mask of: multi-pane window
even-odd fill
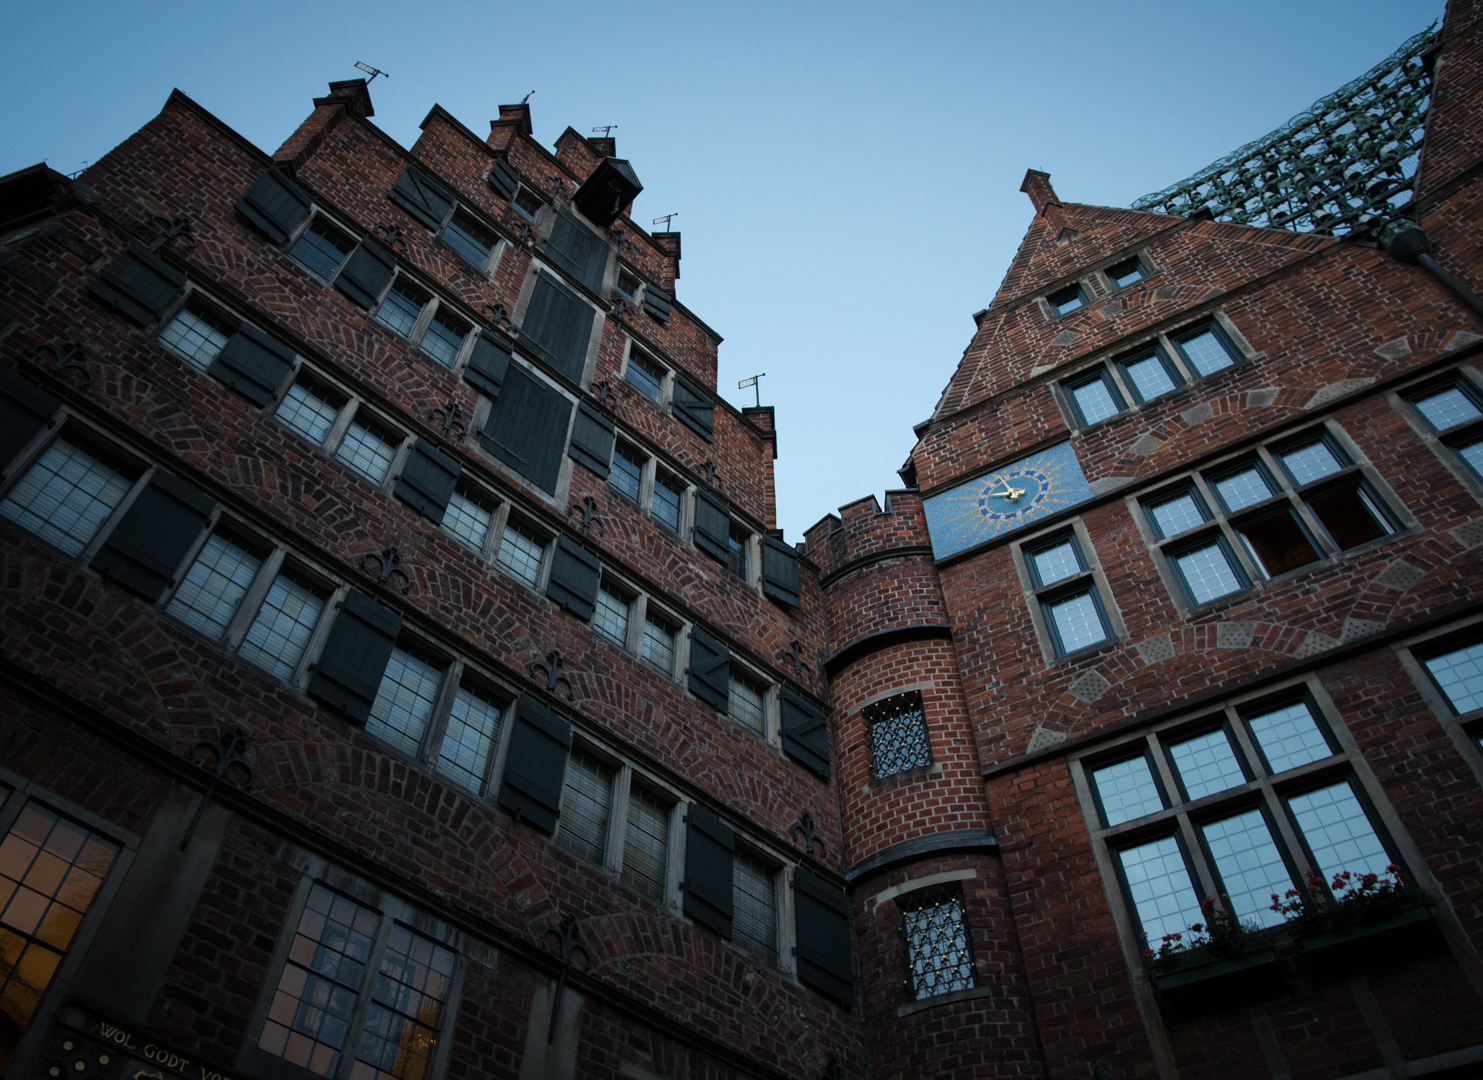
[[[1446,383],[1409,396],[1408,400],[1429,426],[1441,435],[1442,442],[1466,464],[1478,478],[1483,479],[1483,397],[1472,383],[1457,376]]]
[[[618,294],[629,302],[634,302],[640,287],[639,279],[626,271],[620,270],[616,286]]]
[[[630,500],[638,502],[640,497],[644,464],[644,457],[631,447],[620,443],[615,446],[609,477],[609,485]]]
[[[1321,432],[1275,450],[1275,456],[1296,489],[1296,493],[1307,505],[1339,550],[1346,550],[1386,536],[1394,531],[1393,521],[1374,490],[1327,433]]]
[[[400,648],[394,648],[385,669],[379,689],[365,726],[367,733],[379,738],[410,756],[416,756],[422,744],[435,707],[443,673],[440,668]]]
[[[1460,646],[1455,646],[1425,658],[1422,663],[1455,712],[1460,715],[1483,707],[1483,638]]]
[[[1148,401],[1174,390],[1183,383],[1180,374],[1161,348],[1157,347],[1142,350],[1120,360],[1117,365],[1123,374],[1124,381],[1134,400],[1140,403]]]
[[[636,784],[631,786],[628,799],[622,873],[622,881],[654,902],[662,901],[665,895],[670,809],[671,804],[662,797]]]
[[[1238,357],[1234,349],[1229,345],[1222,331],[1213,323],[1208,323],[1174,338],[1174,342],[1189,367],[1200,376],[1208,376],[1233,365]]]
[[[612,805],[612,789],[616,771],[585,750],[574,749],[568,760],[556,842],[577,857],[599,866],[604,864],[607,851],[608,828]]]
[[[290,254],[308,269],[327,282],[333,280],[356,245],[352,239],[321,216],[316,216],[291,249]]]
[[[645,356],[635,352],[630,355],[625,374],[626,380],[646,396],[656,402],[660,401],[665,372],[663,368]]]
[[[328,436],[344,404],[343,398],[300,376],[290,387],[276,410],[277,417],[313,443],[322,444]]]
[[[0,844],[0,1070],[8,1066],[15,1049],[35,1013],[119,850],[117,845],[34,801],[27,802]]]
[[[1223,534],[1207,532],[1194,540],[1179,540],[1164,547],[1165,557],[1189,604],[1198,606],[1247,587],[1247,581]],[[1144,502],[1143,507],[1158,539],[1182,536],[1212,520],[1212,515],[1205,500],[1193,486],[1187,486],[1171,494],[1167,493]]]
[[[455,212],[451,221],[444,229],[443,238],[446,243],[475,266],[481,269],[485,267],[496,242],[495,235],[462,210]]]
[[[1092,375],[1067,383],[1065,389],[1078,425],[1087,426],[1117,414],[1123,407],[1120,395],[1107,369],[1098,367]]]
[[[683,489],[678,483],[661,474],[656,473],[651,511],[651,516],[664,527],[677,534],[680,530],[682,493]]]
[[[436,768],[475,795],[483,794],[498,742],[504,710],[487,698],[466,687],[459,687],[452,704],[436,764]]]
[[[1079,284],[1073,284],[1050,294],[1046,299],[1053,313],[1058,316],[1067,314],[1084,306],[1087,298]]]
[[[350,1080],[426,1080],[442,1023],[442,1016],[453,972],[454,953],[400,925],[393,925],[383,953]]]
[[[632,602],[621,591],[605,582],[599,587],[592,620],[594,627],[621,646],[626,646]]]
[[[442,528],[475,550],[483,552],[493,520],[494,509],[493,500],[475,490],[466,488],[456,488],[449,500],[442,523]]]
[[[765,736],[767,728],[765,705],[766,690],[754,680],[737,672],[733,662],[730,677],[728,700],[728,715],[732,720],[758,734]]]
[[[733,522],[728,533],[728,559],[727,566],[731,573],[745,581],[748,580],[748,549],[751,535],[747,530]]]
[[[778,962],[777,897],[777,869],[745,848],[738,848],[733,859],[733,912],[732,943],[760,966],[775,967]]]
[[[101,453],[62,437],[53,442],[0,502],[0,513],[68,554],[78,556],[91,541],[131,488],[133,479]]]
[[[1107,268],[1106,275],[1114,288],[1123,288],[1142,280],[1147,276],[1141,262],[1136,256]]]
[[[318,589],[297,579],[289,573],[279,573],[248,630],[239,652],[244,658],[286,681],[292,679],[325,606],[326,598]]]
[[[411,336],[423,308],[429,302],[430,296],[404,277],[398,276],[376,312],[376,319],[400,336],[406,338]]]
[[[539,580],[545,551],[545,541],[539,538],[529,527],[514,521],[509,521],[505,526],[495,561],[498,566],[513,577],[534,588]]]
[[[522,185],[516,194],[513,204],[522,215],[530,219],[534,220],[544,203],[538,194],[531,189]]]
[[[1201,921],[1200,896],[1221,895],[1224,907],[1242,923],[1272,926],[1283,920],[1271,908],[1271,900],[1315,872],[1326,881],[1339,871],[1380,872],[1395,862],[1354,775],[1336,775],[1332,766],[1306,779],[1296,771],[1339,754],[1314,703],[1304,695],[1241,708],[1228,707],[1191,724],[1178,722],[1139,741],[1132,755],[1085,767],[1101,824],[1108,837],[1130,908],[1153,947],[1168,933],[1185,933],[1190,924]],[[1137,840],[1118,842],[1124,826]],[[1158,778],[1162,772],[1174,781],[1170,789]],[[1283,821],[1296,826],[1292,833],[1278,826]]]
[[[469,324],[449,311],[440,309],[431,319],[420,343],[421,352],[446,368],[454,367],[466,336],[470,328]]]
[[[883,778],[902,772],[931,765],[932,759],[922,699],[919,692],[913,691],[894,696],[866,707],[862,714],[867,729],[872,760],[872,771],[876,777]]]
[[[336,459],[352,468],[370,482],[378,485],[383,482],[395,457],[397,445],[378,429],[357,420],[350,424],[335,453]]]
[[[675,643],[677,631],[669,624],[655,617],[651,616],[646,618],[645,622],[641,656],[644,662],[667,678],[673,678],[675,669],[676,651]]]
[[[236,330],[236,326],[229,320],[201,302],[192,298],[159,333],[159,340],[203,371],[208,369]]]
[[[1025,551],[1026,563],[1054,655],[1060,657],[1103,642],[1112,636],[1101,593],[1083,555],[1080,542],[1074,534],[1064,534],[1051,540],[1039,542]]]
[[[236,613],[261,566],[261,559],[221,534],[215,532],[208,539],[167,606],[167,612],[214,641],[219,641]]]
[[[967,925],[964,918],[961,894],[955,890],[951,892],[934,892],[912,895],[901,904],[904,937],[913,999],[919,1000],[942,994],[972,988],[976,983]]]

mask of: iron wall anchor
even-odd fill
[[[240,765],[247,775],[243,786],[244,790],[250,790],[253,773],[242,752],[251,741],[243,729],[232,729],[215,744],[205,741],[199,742],[192,747],[191,754],[203,748],[217,755],[217,764],[196,811],[178,849],[183,852],[187,849],[221,779],[233,765]]]

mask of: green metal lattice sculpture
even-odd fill
[[[1134,201],[1133,209],[1185,216],[1207,207],[1218,221],[1332,234],[1352,231],[1374,220],[1387,218],[1406,201],[1413,186],[1431,88],[1429,55],[1441,36],[1435,25],[1408,40],[1386,60],[1300,114],[1279,129],[1248,144],[1178,184]]]

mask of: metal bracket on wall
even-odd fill
[[[812,680],[812,667],[802,661],[802,649],[801,642],[795,638],[790,644],[790,649],[781,651],[777,654],[778,658],[791,662],[794,672],[795,679],[802,683],[803,677],[803,672],[808,671]]]
[[[149,245],[149,250],[153,252],[169,245],[173,239],[182,238],[184,250],[194,252],[198,246],[198,242],[193,233],[191,219],[187,217],[179,217],[171,219],[156,215],[151,218],[152,222],[164,231],[164,235]]]
[[[376,583],[381,586],[389,587],[389,581],[394,576],[400,576],[405,584],[400,593],[405,596],[410,593],[412,582],[410,577],[401,567],[401,556],[397,546],[391,545],[378,553],[374,552],[363,555],[357,560],[357,564],[362,571],[369,573],[368,561],[375,560],[377,564]]]
[[[708,487],[715,488],[717,483],[718,470],[711,460],[705,460],[700,467]]]
[[[239,766],[246,776],[242,790],[251,790],[253,771],[243,753],[251,741],[246,732],[241,729],[233,729],[222,736],[216,744],[206,741],[199,742],[191,749],[190,756],[194,757],[197,751],[204,749],[216,755],[217,763],[211,779],[206,788],[196,812],[184,835],[179,848],[182,852],[186,850],[220,781],[233,766]]]
[[[488,324],[492,329],[499,330],[501,326],[508,327],[512,325],[509,317],[503,304],[499,302],[491,303],[485,302],[482,308],[483,313],[488,317]]]
[[[529,664],[527,670],[533,678],[538,677],[545,680],[544,689],[555,696],[558,689],[564,685],[569,702],[574,698],[572,684],[569,679],[559,674],[565,659],[557,649],[546,653],[545,664],[538,661]]]
[[[430,420],[441,420],[441,439],[445,440],[449,438],[450,429],[457,429],[456,440],[461,440],[467,432],[467,428],[458,418],[461,412],[461,407],[457,404],[451,402],[443,406],[432,408],[427,415]]]
[[[87,388],[91,386],[92,376],[85,363],[85,354],[83,345],[78,342],[65,342],[58,346],[47,344],[37,346],[32,352],[32,359],[40,365],[43,353],[50,354],[53,361],[50,370],[52,374],[57,375],[70,370],[80,372],[83,380],[78,384],[79,388]]]
[[[402,229],[396,225],[383,224],[376,225],[374,231],[381,236],[389,248],[396,249],[399,244],[403,254],[409,250],[404,238]]]
[[[605,520],[596,514],[597,504],[593,496],[588,495],[579,503],[570,504],[568,512],[569,519],[573,514],[580,514],[581,530],[584,539],[588,537],[590,527],[595,524],[599,529],[599,537],[605,536]]]
[[[591,389],[599,407],[611,410],[612,388],[611,383],[607,380],[602,380],[593,383]]]
[[[822,839],[814,836],[814,825],[809,813],[805,812],[790,831],[790,838],[794,840],[802,839],[805,852],[808,856],[813,857],[814,844],[818,844],[819,858],[826,858],[828,850]]]
[[[567,973],[570,968],[572,955],[576,953],[581,953],[584,969],[590,966],[590,957],[586,949],[576,941],[579,935],[574,916],[567,915],[563,918],[559,928],[546,928],[541,937],[542,949],[550,936],[555,935],[558,941],[560,951],[561,967],[553,999],[546,1043],[550,1045],[554,1040]]]

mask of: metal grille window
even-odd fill
[[[733,904],[732,943],[760,966],[776,967],[778,963],[777,896],[777,869],[744,848],[738,848],[733,859]]]
[[[203,371],[209,368],[236,329],[232,322],[199,302],[191,301],[160,331],[159,340],[190,361],[194,366]]]
[[[68,554],[79,556],[131,488],[133,480],[101,454],[63,438],[54,441],[0,502],[0,513]]]
[[[653,901],[662,901],[665,894],[670,804],[657,795],[635,785],[630,788],[623,855],[622,879],[626,884]]]
[[[968,929],[964,917],[961,896],[956,893],[917,894],[902,904],[903,934],[905,939],[912,997],[917,1000],[974,987],[975,979]]]
[[[668,625],[653,618],[648,618],[645,623],[642,650],[642,658],[648,665],[668,678],[673,678],[675,666],[675,643],[676,631]]]
[[[631,606],[631,601],[611,587],[604,585],[599,587],[593,618],[594,626],[621,647],[626,647]]]
[[[1483,707],[1483,639],[1424,658],[1423,664],[1456,713],[1462,715]]]
[[[384,950],[350,1080],[422,1080],[428,1075],[432,1054],[437,1041],[453,971],[454,953],[398,924],[393,926]]]
[[[0,1069],[5,1068],[70,946],[119,850],[118,846],[32,800],[26,804],[0,844],[0,958]]]
[[[292,678],[324,609],[326,598],[316,589],[285,573],[280,573],[275,580],[248,631],[239,652],[244,658],[286,681]]]
[[[442,670],[397,647],[391,654],[365,728],[368,733],[382,739],[410,756],[417,756],[433,712],[442,678]]]
[[[221,639],[262,565],[259,558],[220,534],[213,534],[195,560],[181,585],[167,606],[167,612],[214,641]]]
[[[574,749],[569,758],[556,840],[558,844],[578,857],[601,867],[606,858],[608,826],[611,811],[614,770],[589,753]]]
[[[470,328],[468,323],[449,312],[440,309],[430,321],[420,344],[421,351],[443,367],[451,369],[455,366],[465,338]]]
[[[921,693],[914,691],[888,698],[867,707],[863,715],[867,726],[872,757],[872,768],[876,777],[883,778],[912,769],[931,766],[932,758]]]
[[[510,522],[505,526],[495,563],[512,576],[533,588],[539,580],[546,544],[520,523]]]
[[[494,507],[491,501],[476,491],[455,489],[449,500],[442,523],[442,528],[475,550],[482,552],[486,543],[493,519]]]
[[[352,422],[335,453],[335,458],[360,473],[367,481],[378,485],[384,481],[396,453],[396,445],[377,431],[359,422]]]
[[[403,338],[410,337],[421,314],[430,297],[407,279],[399,276],[377,310],[376,320]]]
[[[315,444],[322,444],[328,436],[343,405],[343,399],[336,401],[312,384],[301,379],[295,381],[280,403],[276,412],[278,418]]]
[[[444,230],[443,239],[447,244],[481,270],[485,268],[496,241],[494,235],[466,213],[458,210]]]
[[[464,687],[460,687],[454,698],[439,751],[437,769],[474,794],[482,794],[498,742],[503,720],[503,711],[498,705]]]
[[[1032,585],[1054,656],[1061,657],[1098,644],[1113,636],[1102,593],[1082,551],[1081,540],[1074,534],[1063,534],[1048,541],[1037,541],[1025,550],[1025,559]]]
[[[661,475],[656,475],[651,511],[652,518],[674,533],[678,533],[680,528],[682,489],[678,484]]]
[[[624,378],[647,397],[656,402],[660,401],[663,382],[666,373],[664,369],[640,354],[635,353],[630,355]]]
[[[609,485],[630,500],[637,502],[640,497],[644,459],[637,451],[620,443],[615,447],[609,477]]]
[[[327,282],[334,278],[355,246],[355,242],[321,216],[316,216],[291,249],[290,254],[312,272]]]
[[[754,681],[736,673],[734,669],[730,677],[728,700],[728,716],[734,721],[760,735],[766,736],[765,690]]]

